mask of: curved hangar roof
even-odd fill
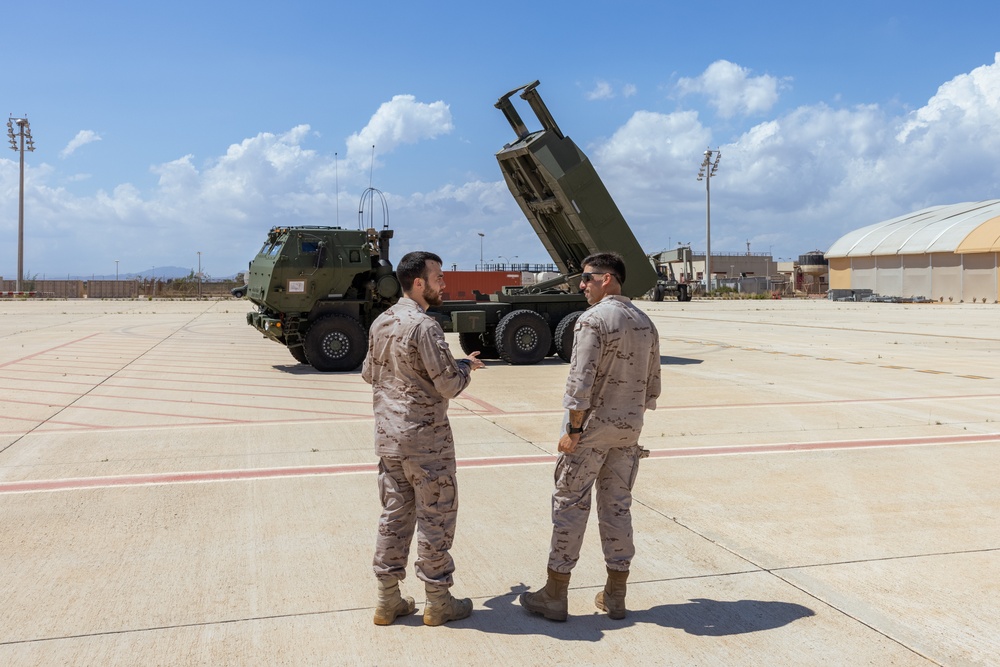
[[[890,255],[910,255],[948,252],[962,254],[967,253],[1000,252],[1000,199],[932,207],[855,230],[838,239],[825,254],[826,258]]]

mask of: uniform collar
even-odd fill
[[[408,308],[414,309],[422,313],[426,312],[416,301],[406,296],[402,296],[398,301],[397,304],[402,306]]]

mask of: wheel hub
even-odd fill
[[[538,343],[538,337],[536,332],[530,327],[522,327],[516,332],[515,339],[517,348],[522,351],[528,351],[534,349]]]
[[[338,359],[345,357],[348,353],[350,349],[350,342],[347,336],[341,332],[334,332],[327,335],[323,340],[322,349],[329,358]]]

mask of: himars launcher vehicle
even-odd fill
[[[512,364],[533,364],[552,354],[569,361],[575,321],[588,305],[578,288],[583,259],[594,252],[617,251],[623,256],[628,271],[622,293],[635,299],[655,287],[657,275],[586,155],[557,126],[536,89],[538,80],[501,96],[495,106],[503,112],[518,138],[495,154],[506,182],[526,217],[561,272],[559,277],[536,285],[513,287],[469,301],[447,301],[430,311],[448,332],[457,332],[464,352],[479,351],[481,359],[500,358]],[[362,363],[367,350],[367,331],[374,319],[399,299],[402,292],[388,256],[392,229],[349,230],[338,227],[294,226],[272,228],[261,250],[250,263],[245,294],[258,308],[247,314],[247,322],[269,338],[288,347],[294,358],[321,371],[353,371]],[[541,123],[543,129],[529,133],[509,98],[519,91]]]

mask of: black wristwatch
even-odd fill
[[[584,429],[581,427],[577,428],[572,426],[568,421],[565,428],[567,435],[573,435],[582,433]]]

